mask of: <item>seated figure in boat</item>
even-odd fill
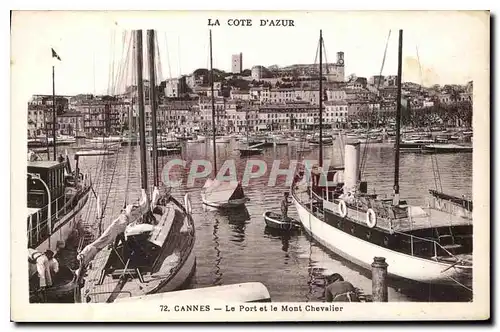
[[[325,290],[325,302],[360,302],[358,295],[355,288],[350,282],[344,281],[343,277],[339,273],[335,273],[328,277],[327,278],[327,282],[328,284]]]

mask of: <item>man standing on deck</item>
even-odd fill
[[[33,267],[38,275],[39,284],[38,295],[42,303],[46,302],[45,289],[48,287],[52,286],[52,277],[50,272],[49,261],[46,255],[39,252],[33,249],[29,248],[28,251],[28,262],[33,265],[30,265],[30,269]]]
[[[288,217],[287,215],[289,203],[288,198],[289,194],[290,193],[286,192],[284,193],[284,197],[281,203],[281,209],[282,217],[283,221],[288,221]]]
[[[54,256],[54,254],[51,250],[47,250],[45,253],[45,256],[47,256],[49,268],[50,276],[51,274],[51,279],[54,279],[55,275],[59,272],[59,264],[57,260]]]

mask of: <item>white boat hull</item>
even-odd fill
[[[451,264],[433,261],[401,253],[378,246],[367,241],[362,240],[345,233],[327,224],[312,214],[299,202],[293,197],[294,204],[297,210],[301,222],[304,228],[315,240],[328,249],[344,258],[357,264],[367,269],[371,269],[371,265],[374,257],[384,257],[388,265],[388,274],[394,276],[426,283],[441,284],[457,284],[451,278],[460,280],[459,276],[473,272],[471,267],[462,267],[456,266],[450,268]]]
[[[191,279],[191,278],[194,273],[196,265],[196,256],[195,251],[193,246],[187,259],[183,265],[175,275],[165,285],[161,286],[160,290],[154,293],[161,293],[175,291],[180,289],[187,281]]]

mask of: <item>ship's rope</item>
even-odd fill
[[[436,190],[440,190],[442,193],[442,184],[439,169],[437,157],[433,154],[431,154],[431,161],[433,174],[434,182]],[[417,63],[418,61],[421,86],[423,86],[423,75],[422,70],[421,63],[418,50],[418,45],[416,45]]]
[[[472,293],[473,293],[473,290],[465,285],[461,283],[457,280],[450,276],[448,278],[455,282],[456,284],[469,291]]]
[[[369,114],[367,118],[366,141],[363,150],[363,152],[360,165],[360,175],[364,174],[367,158],[367,153],[369,145]],[[377,84],[377,91],[379,91],[380,85],[380,77],[382,74],[384,68],[387,52],[388,46],[390,39],[391,34],[391,30],[389,30],[389,31],[386,42],[384,51],[380,70],[379,74],[379,78]],[[377,124],[378,126],[379,116],[377,116]],[[377,115],[379,115],[379,111],[377,111]],[[371,113],[367,112],[367,114]]]
[[[167,58],[168,69],[169,73],[169,77],[170,79],[172,78],[171,63],[169,55],[169,49],[167,36],[166,31],[164,34],[165,38],[165,42]],[[207,67],[208,69],[208,66]]]
[[[129,200],[129,194],[131,166],[132,150],[132,128],[134,116],[134,105],[133,101],[134,99],[134,95],[138,97],[138,94],[132,93],[131,98],[132,101],[130,106],[131,110],[129,114],[132,114],[132,116],[129,120],[128,141],[129,143],[127,148],[126,167],[126,172],[125,176],[126,180],[125,191],[124,203],[124,207],[126,206]],[[127,54],[127,74],[129,73],[128,68],[132,67],[131,74],[131,79],[132,87],[135,83],[138,87],[138,82],[136,70],[136,63],[133,59],[132,53],[135,48],[131,46],[134,44],[135,38],[133,32],[130,36],[129,42],[130,42]],[[131,62],[129,67],[129,55]],[[143,144],[143,142],[140,143]]]

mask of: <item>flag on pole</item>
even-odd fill
[[[60,62],[61,60],[61,59],[59,55],[57,54],[53,48],[51,48],[52,52],[52,58],[55,58],[59,60]]]

